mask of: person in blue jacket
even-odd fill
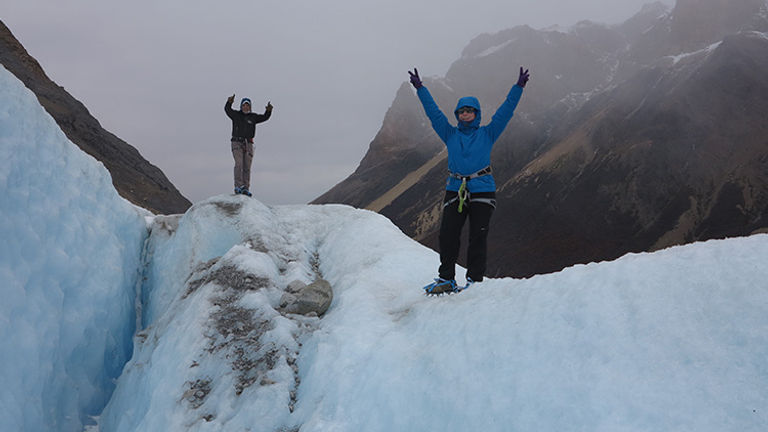
[[[439,108],[428,90],[423,84],[416,69],[410,73],[410,81],[414,87],[434,130],[447,147],[449,173],[444,200],[442,217],[439,235],[440,263],[438,278],[424,288],[428,294],[439,294],[460,291],[483,279],[486,268],[488,227],[491,217],[496,205],[495,195],[496,187],[491,168],[490,158],[492,146],[504,130],[512,117],[530,76],[521,66],[517,84],[512,87],[505,100],[493,116],[489,124],[480,127],[482,110],[476,97],[463,97],[458,101],[454,114],[459,125],[453,126]],[[466,283],[463,287],[457,286],[455,279],[455,266],[459,252],[461,231],[467,218],[469,218],[469,234]]]

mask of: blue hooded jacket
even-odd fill
[[[523,91],[518,85],[514,85],[509,92],[505,100],[493,116],[490,124],[480,127],[481,111],[478,99],[474,97],[463,97],[458,101],[454,114],[458,122],[458,126],[451,125],[432,97],[425,85],[417,89],[417,94],[431,123],[434,130],[446,145],[448,152],[448,167],[450,172],[464,176],[468,176],[490,166],[490,156],[493,145],[504,130],[512,117]],[[496,186],[492,175],[485,175],[471,179],[467,183],[467,187],[470,193],[481,192],[496,192]],[[465,106],[476,108],[476,117],[474,121],[468,124],[458,121],[458,109]],[[450,191],[458,191],[462,182],[459,178],[449,177],[447,183],[446,189]]]

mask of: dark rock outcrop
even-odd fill
[[[54,119],[69,139],[84,151],[103,163],[110,173],[115,187],[120,195],[135,204],[156,213],[167,214],[183,213],[192,205],[166,177],[161,170],[144,159],[136,149],[101,127],[99,123],[88,111],[84,105],[75,99],[64,89],[49,79],[37,61],[30,56],[4,23],[0,20],[0,63],[35,93],[41,104]]]

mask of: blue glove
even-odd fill
[[[413,86],[417,89],[422,88],[423,84],[419,76],[418,72],[416,68],[414,68],[414,72],[413,73],[409,71],[408,72],[410,75],[410,81]]]
[[[529,73],[527,68],[524,72],[522,67],[520,67],[520,73],[517,84],[519,87],[524,88],[528,81],[530,77]]]

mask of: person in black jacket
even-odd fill
[[[235,161],[234,172],[234,178],[235,194],[243,194],[248,196],[252,196],[250,190],[250,171],[253,154],[253,139],[255,135],[255,125],[264,122],[270,118],[273,107],[269,101],[266,107],[264,114],[258,114],[251,112],[251,102],[249,98],[242,98],[240,105],[240,111],[235,111],[231,107],[235,97],[234,94],[227,99],[225,106],[225,112],[232,121],[232,126],[231,149]]]

